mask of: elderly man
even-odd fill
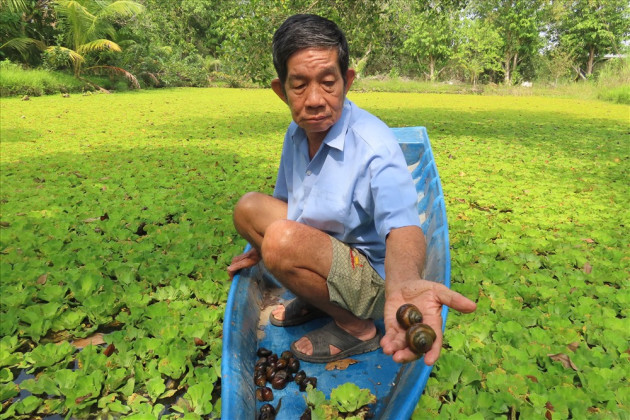
[[[298,298],[273,309],[269,322],[280,327],[296,325],[327,314],[332,318],[331,322],[299,339],[291,346],[294,353],[303,360],[322,363],[374,350],[380,346],[398,362],[407,362],[419,358],[407,347],[403,330],[396,321],[395,312],[402,303],[414,303],[422,312],[426,323],[435,329],[437,338],[424,360],[429,365],[437,361],[442,343],[440,310],[443,304],[463,312],[475,311],[475,303],[442,285],[421,279],[425,255],[425,238],[420,227],[416,206],[417,194],[400,148],[390,129],[380,120],[353,104],[345,97],[355,78],[355,71],[348,68],[349,56],[346,38],[335,23],[316,15],[295,15],[287,19],[276,32],[273,39],[273,58],[278,78],[272,81],[272,89],[289,107],[293,120],[286,133],[273,197],[253,192],[243,195],[234,209],[235,228],[252,246],[252,250],[234,258],[227,271],[233,276],[239,269],[252,266],[262,260],[267,269]],[[374,320],[384,317],[385,336],[376,328]]]

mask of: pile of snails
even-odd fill
[[[398,322],[406,331],[406,341],[411,350],[418,355],[422,355],[430,350],[436,338],[436,333],[429,325],[422,323],[423,319],[422,314],[414,304],[404,304],[397,309],[396,317]]]
[[[300,391],[305,391],[309,384],[315,389],[317,385],[317,378],[307,376],[304,370],[300,370],[300,362],[291,351],[285,351],[279,356],[270,350],[261,347],[257,351],[258,359],[254,368],[254,382],[257,387],[255,393],[257,401],[266,402],[274,400],[272,388],[276,390],[280,390],[285,388],[289,382],[295,382],[299,387]],[[274,419],[280,405],[276,408],[267,403],[261,407],[258,420],[267,420]]]
[[[310,383],[314,389],[317,385],[317,379],[313,377],[308,377],[304,371],[300,369],[300,362],[291,351],[285,351],[279,356],[270,350],[261,347],[257,351],[258,358],[254,370],[254,382],[257,387],[255,393],[257,401],[266,402],[260,409],[258,420],[274,420],[279,409],[281,402],[275,408],[267,402],[274,400],[273,389],[278,390],[284,389],[289,382],[295,382],[299,387],[300,391],[305,391]],[[418,355],[422,355],[430,350],[436,338],[436,333],[429,325],[422,323],[423,317],[417,307],[411,304],[403,304],[396,313],[397,322],[406,330],[406,341],[411,350]]]

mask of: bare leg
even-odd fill
[[[238,202],[235,208],[233,216],[234,224],[239,234],[251,244],[256,250],[261,251],[262,242],[268,226],[278,220],[286,220],[287,216],[287,203],[272,197],[261,193],[251,192],[244,195]]]
[[[348,311],[330,302],[326,280],[332,264],[332,244],[328,235],[316,229],[300,223],[286,220],[287,214],[287,204],[270,196],[255,192],[244,195],[238,202],[234,212],[234,223],[237,230],[253,247],[259,251],[267,268],[274,276],[280,282],[297,296],[330,315],[338,325],[352,335],[362,340],[369,340],[377,334],[373,321],[360,319]],[[310,341],[304,337],[296,342],[297,350],[311,355],[313,351]],[[284,306],[280,305],[272,312],[277,319],[284,319]],[[337,353],[340,349],[330,346],[331,355]]]
[[[265,264],[271,273],[286,287],[302,299],[330,315],[338,326],[359,339],[366,340],[373,338],[377,332],[373,321],[360,319],[348,311],[330,302],[326,280],[332,264],[332,244],[329,236],[318,230],[300,223],[284,220],[274,222],[268,226],[263,242],[262,253]],[[305,337],[296,342],[297,349],[306,354],[312,354],[313,350],[310,341]],[[281,305],[272,312],[277,319],[284,319],[284,307]],[[331,354],[339,353],[339,349],[331,345],[330,350]]]

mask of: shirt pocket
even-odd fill
[[[313,187],[305,201],[300,221],[310,226],[328,233],[338,235],[342,235],[345,231],[345,224],[350,204],[341,193],[315,187]]]

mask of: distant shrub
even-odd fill
[[[43,65],[44,69],[51,70],[64,70],[70,68],[71,59],[70,58],[70,51],[67,49],[63,49],[57,46],[46,50],[42,53]]]
[[[2,61],[0,64],[0,96],[15,96],[19,95],[40,96],[44,94],[50,94],[62,92],[76,91],[80,91],[84,88],[84,83],[70,75],[64,73],[52,72],[45,70],[37,70],[23,69],[21,66],[9,61]]]
[[[610,101],[615,103],[626,104],[630,104],[630,86],[622,86],[617,88],[605,89],[600,91],[598,97],[603,100]]]

